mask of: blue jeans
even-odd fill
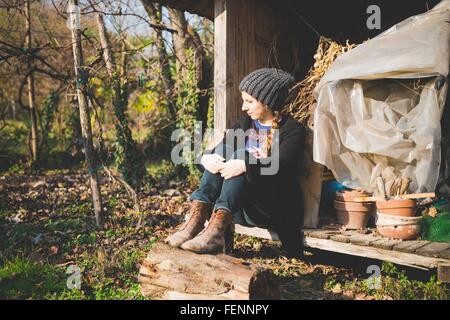
[[[233,214],[235,223],[252,226],[258,226],[262,227],[266,225],[265,223],[254,223],[247,215],[244,209],[244,207],[253,212],[256,212],[252,206],[252,202],[247,199],[249,184],[244,174],[228,179],[221,177],[220,173],[214,174],[205,169],[201,179],[199,188],[192,193],[190,197],[190,201],[194,200],[207,203],[214,204],[214,211],[218,209],[224,209]],[[233,159],[245,159],[245,150],[238,150],[234,153],[227,147],[225,154],[221,154],[224,152],[213,152],[222,155],[226,160]]]
[[[220,173],[214,174],[205,169],[201,179],[199,189],[193,192],[189,199],[214,204],[214,211],[218,209],[224,209],[233,213],[241,209],[244,203],[245,197],[247,192],[248,184],[247,180],[244,174],[228,179],[221,177]],[[215,152],[216,153],[222,155],[227,161],[230,159],[243,159],[243,151],[241,150],[231,153],[228,148],[225,155]]]

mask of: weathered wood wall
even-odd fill
[[[240,82],[245,75],[256,69],[264,67],[275,67],[284,69],[295,75],[301,68],[299,56],[300,52],[300,36],[292,32],[293,28],[303,28],[298,25],[298,20],[284,8],[277,8],[271,1],[243,0],[215,0],[215,55],[214,78],[215,93],[214,116],[214,124],[219,136],[235,122],[242,113],[241,108],[241,94],[238,88]],[[321,172],[309,167],[308,170],[302,170],[303,174],[299,177],[305,198],[305,227],[318,227],[318,210],[320,198],[321,178]],[[305,159],[305,163],[312,166],[312,149],[308,154],[310,159]],[[212,144],[216,144],[217,139]]]
[[[288,28],[297,25],[298,21],[294,20],[291,15],[284,15],[283,11],[277,10],[272,2],[259,0],[215,0],[215,56],[214,67],[215,111],[214,115],[215,123],[215,128],[223,132],[235,122],[241,113],[241,96],[238,86],[244,76],[255,69],[265,67],[280,67],[293,73],[297,71],[296,54],[300,39],[285,32]]]

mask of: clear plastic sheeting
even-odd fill
[[[438,179],[441,151],[440,146],[441,132],[440,121],[444,106],[448,85],[446,81],[442,87],[436,83],[440,76],[448,77],[450,57],[450,0],[445,0],[426,13],[407,19],[374,38],[338,57],[316,88],[314,93],[317,101],[317,106],[314,117],[314,161],[323,164],[332,170],[338,181],[350,188],[362,188],[369,191],[376,191],[375,178],[380,172],[386,180],[406,176],[412,179],[409,191],[418,192],[434,191]]]

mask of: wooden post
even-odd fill
[[[73,48],[74,64],[76,83],[76,89],[80,115],[80,120],[82,132],[85,157],[87,163],[92,195],[95,215],[97,226],[101,228],[103,227],[103,220],[101,194],[97,171],[95,150],[93,145],[91,124],[87,100],[87,77],[83,68],[83,58],[81,40],[80,20],[78,8],[78,0],[69,0],[69,14],[71,33]]]
[[[241,80],[249,73],[259,68],[268,67],[278,67],[294,73],[297,70],[289,70],[292,60],[296,53],[290,47],[292,38],[288,41],[280,34],[280,30],[291,30],[297,26],[297,21],[278,8],[272,1],[254,0],[214,0],[214,109],[214,128],[222,133],[234,123],[242,113],[241,108],[242,103],[241,94],[238,88]],[[277,52],[277,46],[285,42],[289,42],[280,48]]]
[[[304,208],[304,215],[303,224],[304,228],[317,228],[319,224],[319,209],[320,205],[323,175],[324,167],[320,164],[313,161],[313,131],[309,128],[307,128],[304,151],[303,150],[302,168],[300,171],[299,181],[303,196]]]
[[[443,264],[438,264],[438,281],[445,283],[450,283],[450,263],[441,263]]]
[[[215,0],[215,16],[214,23],[215,27],[214,38],[214,128],[222,133],[234,123],[242,113],[241,109],[242,101],[238,86],[243,77],[253,70],[267,66],[270,53],[270,45],[276,30],[276,24],[268,23],[273,17],[270,7],[261,1],[249,0],[244,1],[234,0]]]
[[[37,115],[35,103],[35,91],[33,69],[33,62],[31,56],[27,56],[28,74],[27,78],[28,92],[29,108],[31,127],[31,137],[30,141],[31,159],[31,163],[36,163],[38,159],[38,143],[37,120]],[[26,37],[25,41],[29,55],[32,48],[31,23],[31,19],[30,6],[29,0],[26,0],[25,3],[26,33]]]
[[[242,113],[241,108],[242,101],[240,92],[238,88],[240,82],[245,75],[258,68],[267,67],[279,67],[283,69],[283,65],[288,65],[293,54],[287,49],[283,52],[272,52],[272,46],[279,35],[280,30],[290,29],[296,25],[292,18],[273,8],[270,3],[263,1],[248,0],[244,1],[234,0],[215,0],[215,25],[214,40],[215,46],[214,53],[215,57],[214,64],[214,127],[219,137],[214,137],[208,147],[214,146],[222,136],[226,129],[231,127]],[[323,167],[312,160],[312,136],[308,133],[307,143],[305,147],[302,175],[299,179],[303,191],[305,207],[304,223],[305,227],[314,228],[318,226],[318,218]],[[276,64],[272,61],[275,57]],[[284,40],[278,37],[278,41]],[[280,67],[276,63],[281,63]]]

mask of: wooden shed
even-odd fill
[[[360,43],[379,34],[393,25],[411,16],[422,13],[436,5],[440,0],[401,0],[391,1],[369,0],[323,1],[269,0],[156,0],[161,4],[209,18],[214,23],[214,126],[222,132],[231,126],[241,112],[241,99],[238,87],[240,80],[247,74],[255,69],[263,67],[277,67],[290,71],[298,81],[302,80],[313,63],[313,58],[320,36],[324,36],[340,42]],[[312,162],[311,143],[305,152],[304,169],[300,178],[305,198],[304,245],[308,247],[388,261],[404,265],[425,269],[434,269],[439,266],[440,278],[448,281],[450,258],[450,244],[434,243],[427,241],[409,241],[391,240],[368,234],[364,235],[356,232],[341,232],[337,230],[318,230],[319,220],[318,210],[322,180],[322,167]],[[370,14],[366,11],[370,5],[377,5],[381,10],[381,30],[369,30],[366,23]],[[277,239],[277,235],[269,230],[237,226],[236,230],[242,233],[269,239]]]

